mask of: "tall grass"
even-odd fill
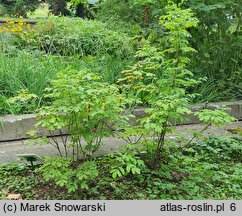
[[[52,56],[48,56],[34,55],[33,53],[29,53],[24,51],[16,53],[18,54],[12,56],[8,54],[0,53],[0,94],[1,94],[7,97],[15,96],[20,89],[26,89],[33,93],[38,95],[42,95],[44,89],[48,84],[49,80],[53,78],[53,77],[57,72],[65,67],[65,62],[63,62],[58,58]]]
[[[135,46],[133,43],[133,39],[126,34],[118,31],[114,31],[107,28],[105,24],[99,21],[95,20],[85,20],[76,18],[56,17],[50,17],[47,22],[46,20],[38,22],[38,24],[34,26],[34,40],[26,41],[27,44],[35,47],[40,50],[44,50],[46,53],[57,54],[64,56],[71,56],[75,55],[84,56],[92,55],[94,56],[107,54],[116,57],[129,58],[129,56],[134,54]]]
[[[135,60],[132,56],[128,59],[122,59],[118,57],[114,57],[109,55],[103,55],[99,56],[88,56],[83,58],[80,62],[80,68],[82,69],[87,68],[91,70],[96,73],[100,74],[104,82],[115,83],[118,79],[120,76],[120,71],[127,69],[132,65],[134,64]],[[75,67],[78,68],[78,65]]]
[[[9,114],[7,113],[16,114],[29,113],[29,111],[20,105],[21,109],[17,109],[19,104],[9,104],[7,99],[11,97],[17,96],[22,89],[27,90],[28,93],[39,95],[40,101],[44,102],[43,100],[44,89],[48,86],[51,79],[53,79],[58,72],[68,67],[71,67],[78,70],[78,69],[87,68],[94,72],[99,73],[103,77],[103,81],[113,83],[118,79],[119,73],[121,71],[128,68],[132,61],[132,59],[128,60],[123,60],[106,55],[107,56],[94,57],[90,56],[80,59],[73,57],[64,57],[24,51],[17,51],[16,54],[7,54],[0,51],[0,114]]]
[[[119,75],[119,71],[120,71],[128,67],[129,64],[131,64],[132,60],[120,61],[122,60],[113,58],[111,56],[93,57],[91,56],[83,58],[82,60],[77,58],[66,58],[59,56],[47,55],[30,53],[25,51],[22,51],[13,56],[8,54],[0,53],[0,95],[4,95],[5,97],[9,97],[16,96],[21,89],[27,89],[31,93],[33,93],[39,96],[43,95],[43,90],[47,87],[50,80],[53,79],[56,73],[68,67],[72,67],[76,69],[88,68],[94,72],[98,73],[102,76],[104,81],[112,83],[116,81]]]
[[[28,93],[39,95],[40,101],[44,102],[43,99],[44,90],[49,84],[50,80],[54,78],[57,73],[65,68],[70,67],[77,69],[87,68],[94,72],[98,73],[102,76],[104,81],[111,83],[114,83],[118,78],[120,71],[128,68],[129,63],[131,64],[132,60],[121,61],[120,59],[114,59],[110,56],[95,57],[89,56],[81,59],[70,57],[68,58],[59,56],[34,54],[24,51],[19,51],[14,56],[0,52],[0,114],[14,114],[29,113],[29,111],[24,108],[20,110],[16,110],[17,103],[12,105],[7,102],[7,99],[11,97],[17,96],[22,89],[27,90]]]

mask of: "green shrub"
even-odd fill
[[[75,55],[80,56],[87,55],[108,54],[114,56],[120,56],[125,58],[130,57],[134,51],[132,41],[129,37],[121,33],[109,30],[107,28],[103,23],[97,21],[89,20],[84,20],[76,18],[70,18],[61,17],[57,18],[50,18],[47,23],[44,21],[39,23],[34,27],[35,35],[34,41],[32,44],[37,47],[41,50],[45,50],[47,53],[58,54],[67,56],[71,56]]]
[[[157,169],[165,151],[164,148],[167,143],[166,134],[172,131],[171,127],[175,122],[186,122],[186,115],[192,113],[188,105],[197,94],[190,94],[188,90],[198,84],[200,80],[195,80],[192,72],[187,69],[190,63],[190,55],[197,52],[189,44],[188,40],[191,36],[188,30],[197,26],[198,21],[190,9],[181,9],[181,5],[170,4],[165,8],[167,13],[160,17],[160,24],[166,36],[161,38],[162,43],[160,48],[155,48],[148,45],[136,53],[140,60],[129,70],[123,71],[124,78],[119,79],[120,86],[129,99],[128,102],[131,103],[131,107],[136,105],[142,101],[144,104],[148,104],[149,108],[145,110],[146,116],[138,120],[139,126],[131,128],[126,128],[127,132],[133,131],[133,134],[139,135],[145,138],[143,142],[153,146],[155,142],[156,148],[153,152],[153,168]],[[213,124],[219,126],[227,122],[236,120],[229,116],[223,109],[211,110],[204,109],[196,114],[199,120],[205,124],[203,131]],[[189,144],[195,139],[196,135],[187,143]],[[153,137],[152,142],[149,138]],[[163,36],[158,34],[157,37]]]
[[[96,74],[92,73],[87,69],[79,71],[71,69],[66,69],[57,74],[56,79],[51,81],[51,87],[47,89],[48,93],[44,96],[49,99],[50,102],[47,106],[40,108],[37,114],[39,121],[35,126],[39,129],[44,128],[52,134],[54,131],[63,129],[65,127],[71,139],[70,142],[66,139],[62,139],[62,143],[57,142],[53,136],[54,145],[57,149],[60,155],[67,157],[70,152],[78,161],[81,157],[85,160],[88,160],[92,158],[94,153],[98,151],[102,145],[102,139],[114,135],[110,124],[114,126],[126,123],[127,117],[122,114],[124,110],[124,102],[125,98],[120,94],[118,89],[115,85],[111,85],[107,83],[101,82],[101,77]],[[29,133],[39,142],[38,135],[36,138],[36,132],[33,131]],[[61,149],[62,144],[64,148],[63,153]]]

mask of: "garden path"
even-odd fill
[[[23,144],[25,140],[17,140],[19,141],[4,142],[0,142],[0,165],[10,161],[17,161],[16,154],[36,154],[42,157],[49,155],[57,155],[56,149],[51,145],[40,145],[28,146]],[[213,126],[203,133],[208,136],[214,135],[221,136],[230,136],[234,134],[229,130],[232,128],[242,128],[242,121],[241,121],[230,124],[226,124],[225,126],[218,128]],[[125,141],[121,139],[115,138],[108,138],[104,140],[105,144],[99,152],[98,155],[102,155],[107,152],[117,150],[122,147],[125,143]],[[174,127],[174,129],[182,134],[188,136],[192,136],[188,134],[188,130],[194,130],[201,131],[204,125],[198,124],[194,124],[192,125],[182,125]],[[168,138],[173,138],[176,136],[172,133]],[[57,137],[57,139],[61,140],[61,137]]]

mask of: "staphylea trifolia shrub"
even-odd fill
[[[101,81],[101,77],[99,75],[92,73],[88,70],[79,71],[71,69],[67,69],[60,72],[55,79],[51,81],[51,87],[45,90],[47,91],[45,96],[49,101],[49,105],[40,108],[37,113],[38,122],[36,125],[37,131],[30,131],[29,134],[34,138],[33,142],[40,142],[41,139],[44,142],[49,142],[56,147],[60,155],[66,157],[71,154],[77,160],[81,159],[86,160],[92,158],[94,153],[99,150],[102,145],[103,138],[114,135],[113,129],[117,126],[125,123],[128,118],[124,113],[124,103],[125,99],[116,86]],[[43,128],[53,135],[55,131],[60,131],[60,133],[64,135],[64,129],[66,135],[58,142],[54,136],[51,140],[45,137],[38,138],[38,130]]]

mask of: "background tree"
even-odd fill
[[[75,15],[76,17],[87,18],[93,18],[93,17],[90,11],[90,6],[98,2],[98,0],[89,1],[87,0],[47,0],[50,6],[49,7],[50,12],[57,16],[60,15],[65,15],[63,16],[69,15],[71,14],[70,10],[67,7],[67,3],[70,2],[71,7],[74,7],[75,9]]]
[[[242,93],[242,51],[241,29],[242,19],[242,8],[241,1],[237,0],[223,0],[219,1],[213,0],[206,1],[194,0],[190,0],[184,5],[190,8],[195,12],[199,22],[198,28],[191,31],[192,37],[192,41],[193,47],[199,52],[193,56],[191,68],[196,76],[200,77],[205,76],[208,78],[208,82],[199,86],[196,90],[209,97],[204,100],[218,101],[224,98],[228,99],[241,97]],[[198,100],[202,100],[201,96]]]
[[[49,7],[50,13],[51,11],[54,15],[58,16],[59,15],[69,15],[70,13],[68,9],[67,8],[67,1],[65,0],[50,0],[46,1],[49,3]]]
[[[26,17],[28,11],[33,11],[39,6],[40,2],[39,0],[1,0],[0,5],[0,15],[3,15],[7,14],[11,15],[20,16]]]

